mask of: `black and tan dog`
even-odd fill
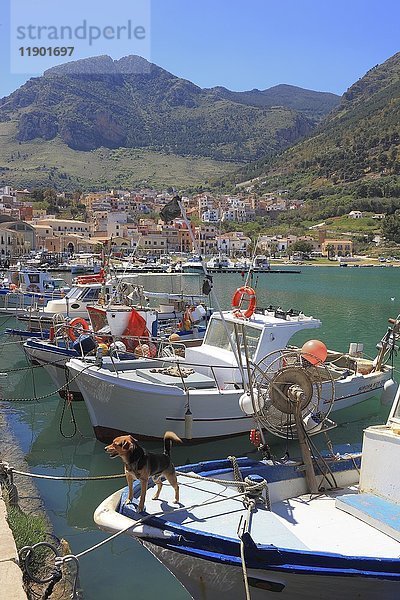
[[[133,482],[135,479],[140,480],[141,486],[141,493],[138,507],[138,511],[142,512],[144,508],[145,497],[149,479],[151,476],[158,487],[153,499],[158,499],[162,488],[161,476],[165,476],[168,481],[175,491],[175,502],[179,503],[179,489],[174,466],[170,459],[171,441],[181,442],[180,438],[174,433],[167,431],[164,436],[164,454],[159,454],[149,453],[139,445],[137,440],[130,435],[116,437],[111,444],[105,447],[105,451],[113,458],[120,456],[124,463],[126,477],[129,491],[128,496],[127,503],[132,501],[133,497]]]

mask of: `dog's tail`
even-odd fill
[[[171,447],[172,445],[172,441],[179,442],[177,443],[182,443],[182,441],[174,432],[168,431],[164,434],[164,453],[168,456],[170,456]]]

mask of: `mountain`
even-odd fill
[[[75,185],[82,177],[76,173],[76,163],[92,163],[98,154],[108,159],[101,167],[111,166],[109,176],[114,182],[118,167],[118,149],[124,149],[203,159],[200,171],[206,177],[228,171],[239,162],[247,162],[284,149],[310,133],[315,128],[315,122],[335,104],[335,96],[288,86],[278,86],[265,91],[231,92],[223,88],[202,89],[189,81],[180,78],[138,56],[128,56],[116,61],[105,55],[64,64],[48,70],[43,76],[31,79],[9,96],[0,100],[0,173],[14,181],[40,181],[47,177],[59,183],[63,178],[65,185]],[[93,153],[87,160],[68,151]],[[68,159],[62,172],[60,167],[63,151]],[[146,171],[142,169],[137,177],[148,179]],[[211,170],[204,166],[204,161],[211,161]],[[191,166],[185,165],[184,170],[188,173]],[[215,169],[215,161],[219,161],[219,169]],[[119,171],[121,181],[125,172]],[[58,158],[53,160],[54,152]]]
[[[276,106],[283,106],[302,113],[314,121],[320,121],[325,115],[333,110],[340,103],[340,97],[335,94],[327,92],[317,92],[290,85],[282,84],[263,90],[254,89],[250,91],[237,92],[229,90],[223,87],[218,87],[210,88],[210,92],[214,93],[218,98],[229,100],[246,105],[269,108]]]
[[[400,197],[400,185],[398,177],[400,173],[400,52],[381,64],[372,68],[346,91],[339,104],[322,122],[312,135],[274,158],[269,156],[242,169],[235,180],[240,181],[257,178],[257,185],[289,188],[297,197],[319,199],[327,195],[350,196],[354,198],[391,197]]]

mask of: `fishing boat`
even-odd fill
[[[265,456],[260,460],[230,457],[226,460],[204,462],[177,468],[181,504],[173,504],[173,490],[166,481],[160,500],[152,500],[155,484],[150,483],[145,502],[145,512],[138,513],[140,483],[135,481],[133,501],[127,501],[127,488],[116,492],[104,500],[94,513],[94,520],[100,528],[113,533],[124,532],[138,540],[177,578],[195,600],[264,599],[276,593],[286,600],[354,600],[398,599],[400,584],[400,390],[396,393],[387,424],[368,427],[364,433],[361,466],[360,455],[347,448],[321,455],[316,451],[305,426],[306,418],[312,416],[308,403],[313,401],[299,375],[296,382],[269,399],[275,410],[274,418],[265,407],[263,423],[267,428],[272,422],[284,432],[284,420],[276,419],[284,398],[286,415],[295,415],[301,458],[295,461],[275,461]]]
[[[270,262],[268,258],[264,255],[256,255],[254,258],[252,265],[252,270],[257,272],[258,271],[262,271],[269,270],[270,268]]]
[[[204,270],[203,264],[201,256],[197,255],[193,255],[186,261],[181,263],[181,269],[183,273],[194,273],[203,274]]]
[[[24,310],[19,311],[16,317],[20,322],[28,323],[31,329],[48,329],[56,315],[65,316],[71,318],[87,318],[87,305],[96,302],[103,291],[108,297],[112,296],[115,285],[112,283],[105,285],[99,282],[91,281],[74,284],[68,292],[62,297],[52,298],[39,306]],[[96,277],[96,275],[90,275],[85,277]]]
[[[232,311],[214,312],[209,320],[204,339],[199,346],[185,348],[178,344],[171,344],[166,354],[154,358],[153,368],[125,370],[123,374],[102,369],[101,365],[91,366],[82,359],[71,359],[67,365],[79,388],[87,406],[96,437],[103,442],[121,433],[131,433],[142,439],[161,439],[166,429],[173,429],[180,437],[189,441],[202,441],[245,433],[254,426],[252,387],[249,383],[255,373],[274,378],[274,373],[285,362],[295,368],[304,358],[298,349],[294,349],[294,356],[285,354],[289,341],[295,333],[320,327],[320,320],[293,310],[285,312],[275,307],[255,310],[255,291],[245,286],[236,291],[232,302],[234,306]],[[331,384],[335,382],[335,410],[348,407],[374,396],[381,395],[386,384],[386,395],[394,392],[391,367],[386,361],[390,355],[395,340],[393,330],[390,326],[375,361],[363,358],[358,350],[345,353],[327,351],[322,364],[309,363],[309,385],[314,388],[320,387],[329,391]],[[245,312],[238,308],[241,294],[251,292],[249,307]],[[250,392],[251,405],[247,401]]]
[[[102,269],[96,274],[89,274],[76,277],[72,286],[63,296],[51,297],[42,302],[38,305],[28,307],[24,310],[16,311],[15,315],[17,320],[28,324],[30,329],[35,330],[49,329],[55,317],[82,318],[87,318],[87,306],[98,301],[101,295],[106,304],[117,295],[119,295],[121,286],[128,286],[124,289],[128,290],[130,285],[138,279],[137,275],[132,274],[124,276],[112,277],[107,277]]]
[[[44,305],[50,300],[63,298],[69,290],[69,286],[62,278],[52,277],[49,273],[30,267],[22,267],[15,270],[10,270],[1,281],[0,290],[0,314],[5,314],[18,308],[30,307],[36,304]]]
[[[201,303],[205,296],[146,292],[139,286],[134,286],[134,291],[129,294],[131,300],[141,300],[140,304],[126,305],[121,297],[119,304],[117,296],[107,306],[102,303],[86,306],[86,316],[90,323],[81,318],[64,319],[62,315],[57,315],[53,320],[48,337],[44,339],[42,335],[26,337],[30,333],[10,330],[16,336],[27,339],[23,347],[28,360],[33,364],[42,365],[56,385],[56,389],[61,389],[69,381],[68,391],[74,399],[82,399],[81,393],[74,378],[70,377],[66,368],[66,362],[72,358],[92,357],[100,346],[102,350],[102,365],[117,371],[135,368],[138,364],[137,360],[138,356],[149,353],[155,355],[170,347],[170,340],[186,345],[200,343],[205,331],[205,325],[212,311]],[[144,304],[151,299],[157,299],[159,303],[156,309]],[[66,386],[59,392],[63,398],[66,393]],[[146,368],[151,368],[153,363],[146,363]]]
[[[132,367],[137,356],[133,352],[137,345],[146,342],[146,348],[150,347],[152,335],[157,335],[157,313],[153,310],[149,309],[139,312],[128,306],[111,304],[107,308],[100,306],[87,306],[87,314],[90,324],[84,318],[64,319],[59,317],[54,320],[47,339],[42,339],[37,336],[33,336],[27,339],[23,345],[24,352],[29,362],[35,365],[41,365],[53,381],[60,396],[78,400],[83,400],[80,391],[74,379],[70,375],[65,365],[68,360],[75,357],[86,357],[95,361],[96,353],[102,352],[102,363],[105,368],[110,367],[118,371]]]
[[[92,273],[96,274],[100,271],[101,267],[101,256],[98,254],[83,253],[79,254],[75,254],[74,257],[69,260],[70,270],[72,275]]]
[[[240,270],[232,260],[227,256],[220,254],[210,259],[206,264],[208,272],[223,272],[227,270]]]

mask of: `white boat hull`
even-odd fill
[[[133,371],[123,374],[87,366],[80,361],[71,360],[68,366],[85,401],[96,437],[104,442],[123,432],[131,433],[141,439],[161,439],[166,430],[172,430],[180,437],[188,441],[202,441],[246,433],[256,425],[253,417],[244,414],[239,407],[239,401],[244,389],[229,389],[221,390],[212,386],[212,379],[203,376],[204,380],[209,380],[209,388],[193,389],[195,384],[186,379],[187,393],[180,386],[180,378],[176,378],[176,384],[163,385],[154,381],[150,382]],[[350,377],[335,382],[335,399],[333,411],[351,406],[381,393],[386,380],[390,378],[390,371]],[[191,432],[188,428],[188,420],[185,416],[189,405],[191,413]]]
[[[382,579],[372,579],[364,577],[324,576],[319,574],[283,573],[276,570],[250,569],[247,574],[249,579],[251,600],[264,600],[277,592],[282,600],[355,600],[356,598],[364,600],[397,600],[399,596],[399,582]],[[143,541],[144,546],[181,582],[195,600],[245,600],[245,594],[242,567],[223,564],[189,556]]]
[[[85,401],[96,437],[102,441],[107,441],[120,432],[129,432],[142,439],[162,439],[166,430],[172,430],[183,439],[204,440],[248,432],[254,425],[253,418],[245,415],[240,411],[238,403],[242,391],[232,390],[219,392],[214,389],[194,390],[190,391],[190,409],[193,414],[192,435],[190,439],[185,428],[185,416],[188,398],[184,390],[176,386],[171,386],[152,384],[138,377],[133,388],[131,380],[111,372],[102,371],[101,376],[96,368],[90,368],[79,374],[80,369],[75,369],[72,365],[80,364],[73,360],[68,363],[72,376],[77,376],[75,380]]]

